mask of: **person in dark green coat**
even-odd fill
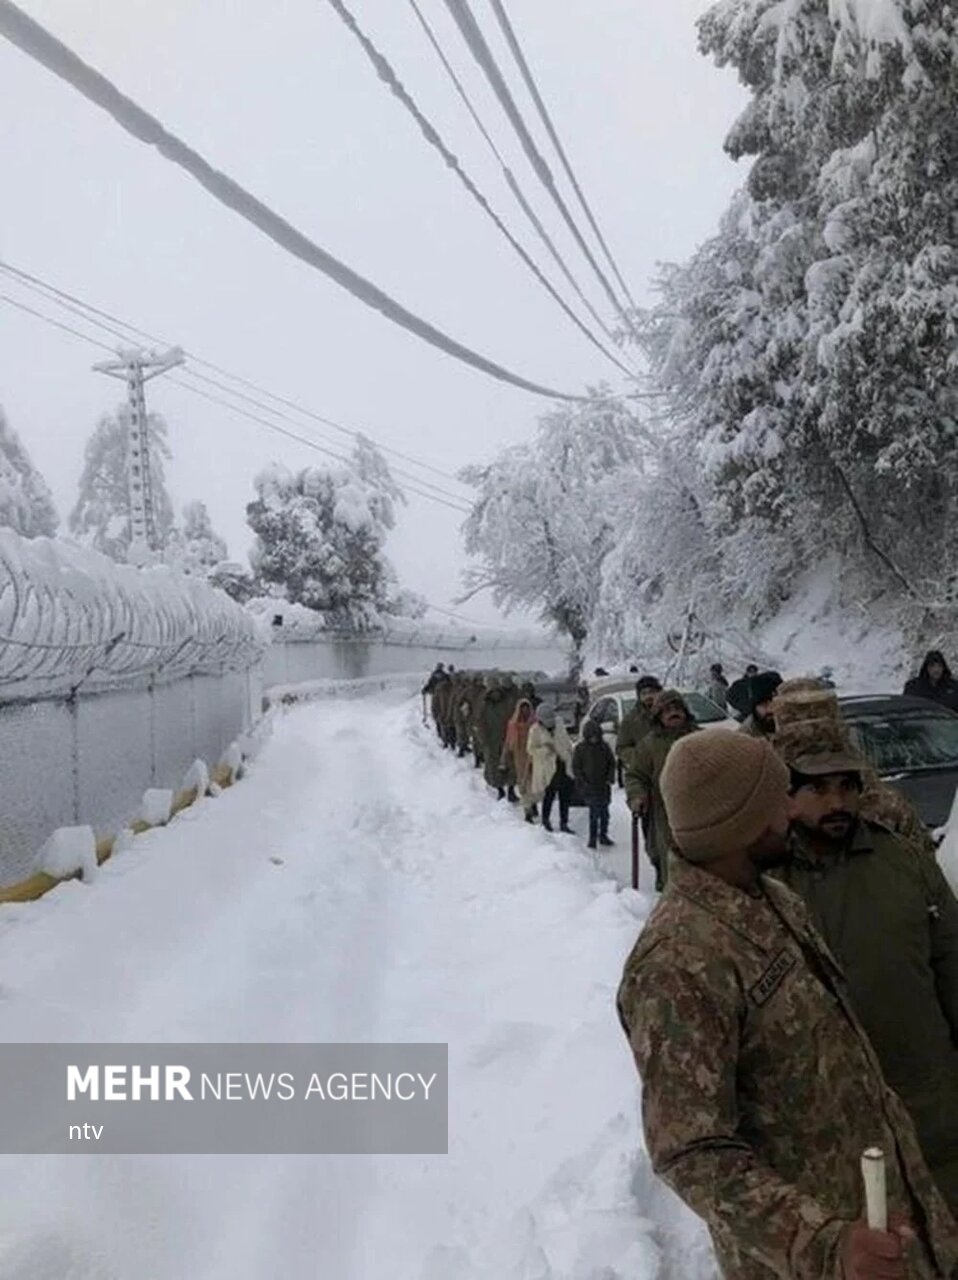
[[[658,694],[652,706],[652,727],[627,757],[625,771],[626,796],[630,810],[641,818],[647,854],[656,872],[656,888],[660,893],[666,885],[668,854],[673,838],[659,784],[659,780],[668,755],[675,742],[699,729],[680,692],[668,690]]]
[[[752,677],[749,690],[749,714],[738,730],[746,733],[753,737],[771,740],[775,734],[774,699],[783,682],[780,673],[768,670]]]
[[[499,674],[489,677],[489,686],[479,713],[478,725],[481,739],[484,762],[484,775],[486,783],[496,791],[499,799],[506,799],[507,791],[510,801],[518,799],[514,789],[514,778],[500,764],[508,724],[517,702],[517,691],[506,686]]]
[[[817,720],[783,727],[776,744],[791,773],[791,859],[778,875],[805,900],[814,922],[844,970],[852,1006],[870,1037],[887,1080],[911,1112],[927,1164],[954,1216],[958,1217],[958,903],[934,858],[904,843],[886,828],[861,818],[862,764],[841,726]]]
[[[646,675],[641,677],[636,685],[636,705],[623,717],[617,733],[616,754],[624,769],[627,764],[631,753],[653,727],[652,710],[656,698],[663,690],[658,678]]]

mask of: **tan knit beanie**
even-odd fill
[[[676,845],[689,862],[704,863],[747,847],[760,837],[785,807],[789,781],[788,770],[767,742],[733,730],[715,729],[692,734],[678,741],[671,749],[661,775],[660,787]]]

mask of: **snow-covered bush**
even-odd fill
[[[171,533],[164,556],[164,561],[186,574],[210,578],[216,569],[227,562],[228,549],[225,540],[214,530],[208,510],[204,502],[196,499],[183,507],[183,527]]]
[[[257,537],[251,559],[256,576],[264,584],[278,586],[288,600],[324,614],[329,626],[361,631],[375,628],[381,617],[394,609],[395,574],[383,552],[387,534],[394,527],[396,503],[405,500],[380,453],[362,438],[346,463],[310,468],[294,473],[277,464],[260,473],[254,481],[258,498],[247,507],[248,520]]]

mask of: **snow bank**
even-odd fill
[[[901,691],[912,664],[912,656],[907,652],[901,632],[883,617],[879,607],[843,597],[831,568],[827,566],[821,571],[808,576],[799,586],[776,618],[759,632],[756,638],[763,650],[769,653],[782,673],[792,676],[819,674],[824,664],[830,666],[839,691],[843,695]]]
[[[65,695],[82,683],[83,691],[141,683],[151,678],[165,681],[191,674],[211,674],[248,669],[260,659],[264,648],[252,617],[225,595],[195,578],[185,577],[164,566],[138,570],[68,541],[45,538],[23,539],[9,529],[0,529],[0,700]]]
[[[50,835],[40,851],[38,860],[39,870],[56,879],[66,878],[80,872],[84,880],[91,880],[97,873],[96,843],[93,829],[89,826],[60,827]]]
[[[677,680],[684,687],[705,687],[711,662],[722,661],[730,679],[739,676],[749,662],[781,672],[785,677],[818,676],[828,666],[841,695],[900,692],[908,675],[917,670],[916,655],[912,655],[896,622],[883,615],[881,606],[849,595],[839,582],[835,565],[825,565],[801,579],[774,619],[750,631],[730,620],[705,626],[705,643],[698,652],[686,656],[684,675]],[[633,654],[626,663],[611,664],[595,651],[587,657],[586,671],[601,665],[611,674],[625,674],[631,664],[665,678],[673,678],[676,655],[663,640],[656,650]]]
[[[356,698],[368,697],[383,692],[397,692],[410,695],[418,694],[425,678],[419,673],[379,677],[370,677],[352,680],[341,680],[333,678],[326,678],[292,684],[271,685],[266,695],[272,704],[312,701],[325,699]]]
[[[174,794],[172,790],[151,788],[145,792],[141,803],[139,815],[140,820],[152,827],[164,825],[169,822],[171,816]]]

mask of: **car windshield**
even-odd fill
[[[912,712],[908,714],[883,717],[868,717],[851,724],[864,752],[881,774],[886,774],[958,764],[958,717],[925,715],[920,712]]]
[[[728,719],[727,715],[710,699],[696,692],[685,692],[683,696],[695,720],[700,724],[716,723]],[[623,716],[627,714],[635,707],[636,699],[635,694],[622,697]]]
[[[685,700],[695,720],[700,724],[716,723],[727,719],[727,715],[711,699],[697,692],[688,692],[684,694]]]

